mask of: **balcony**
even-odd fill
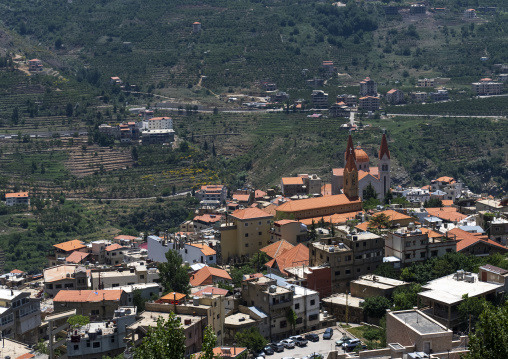
[[[275,310],[292,306],[292,300],[288,299],[286,300],[274,300],[271,305],[271,309],[274,310]]]

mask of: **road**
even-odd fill
[[[468,116],[462,115],[437,115],[411,114],[405,114],[387,113],[386,116],[396,116],[417,117],[434,117],[455,118],[504,118],[507,116],[501,116],[481,115]]]
[[[311,342],[309,341],[307,346],[303,347],[296,347],[296,345],[294,349],[285,349],[284,352],[276,353],[273,355],[266,356],[266,359],[298,358],[301,358],[314,352],[322,354],[326,359],[329,352],[335,350],[335,341],[343,337],[343,333],[338,327],[333,327],[334,331],[333,335],[331,340],[323,340],[322,338],[324,330],[315,331],[314,333],[318,334],[321,339],[317,342]],[[338,353],[342,353],[342,349],[340,349]]]
[[[139,197],[137,198],[99,198],[103,201],[123,201],[138,200],[142,200],[155,199],[159,197]],[[189,191],[185,191],[187,192],[181,192],[174,195],[166,196],[160,198],[167,199],[175,197],[186,196],[186,195],[192,193]],[[66,200],[85,201],[96,201],[100,200],[97,198],[66,198]]]
[[[22,133],[22,137],[23,136],[28,134],[31,137],[47,138],[51,137],[55,134],[57,134],[64,137],[68,137],[73,136],[76,132],[80,136],[87,136],[88,132],[84,129],[80,129],[78,130],[69,130],[55,131],[47,132],[39,131],[28,133]],[[18,133],[16,132],[12,133],[0,133],[0,138],[4,138],[8,139],[13,137],[12,136],[17,139]]]

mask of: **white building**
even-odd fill
[[[168,117],[153,117],[145,119],[137,123],[138,128],[140,128],[140,130],[164,130],[173,129],[173,122],[172,118]]]
[[[162,263],[166,262],[166,253],[170,250],[175,250],[182,258],[183,262],[186,262],[191,265],[197,263],[216,264],[216,251],[207,244],[205,243],[185,243],[185,237],[177,238],[172,241],[168,240],[153,235],[147,237],[148,249],[148,259],[152,261]]]
[[[143,299],[152,299],[154,296],[159,297],[162,295],[162,287],[157,283],[140,283],[142,284],[137,284],[126,286],[117,287],[111,288],[105,288],[105,290],[123,290],[126,294],[126,301],[127,305],[134,305],[134,292],[139,291]]]
[[[96,323],[90,323],[85,326],[71,330],[67,338],[67,354],[68,358],[91,359],[107,356],[114,357],[122,353],[127,345],[124,339],[127,333],[126,328],[136,321],[136,307],[120,307],[115,312],[114,316],[112,321]]]
[[[138,265],[130,267],[126,269],[120,268],[117,270],[113,271],[91,272],[91,287],[95,290],[99,289],[114,288],[146,283],[155,283],[159,281],[159,271],[155,268],[148,268],[143,264],[139,263]]]
[[[26,343],[36,343],[38,340],[38,329],[41,324],[40,299],[36,298],[30,298],[30,293],[9,289],[0,289],[0,328],[2,337],[9,338]]]
[[[409,201],[414,202],[419,202],[423,203],[427,200],[429,200],[431,196],[430,195],[429,190],[425,189],[417,188],[411,188],[402,192],[403,196]]]
[[[28,192],[19,192],[15,193],[6,193],[5,195],[6,201],[6,205],[9,206],[20,205],[24,205],[28,206],[30,205],[29,196]]]
[[[460,196],[462,191],[462,182],[458,181],[451,177],[443,176],[431,181],[431,191],[435,192],[436,191],[441,191],[445,193],[443,199],[446,200],[454,200]]]
[[[225,202],[227,195],[227,187],[223,185],[205,185],[201,186],[200,190],[195,192],[195,196],[198,200],[203,201],[218,201],[221,203]]]

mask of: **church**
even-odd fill
[[[359,197],[363,199],[366,189],[371,184],[378,195],[377,198],[382,201],[390,188],[391,181],[390,174],[391,167],[390,160],[390,154],[385,134],[383,134],[378,158],[379,162],[377,167],[371,167],[368,154],[359,146],[354,147],[351,135],[349,135],[345,157],[345,168],[337,168],[332,170],[332,195],[343,193],[349,197]]]

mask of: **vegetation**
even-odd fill
[[[189,276],[186,268],[183,265],[182,257],[180,257],[176,251],[171,251],[166,252],[166,263],[159,263],[158,267],[160,275],[160,282],[164,289],[165,293],[172,292],[176,292],[188,295],[190,292]]]
[[[90,323],[90,317],[81,315],[75,315],[70,317],[69,317],[67,321],[70,326],[75,328],[84,326]]]
[[[261,351],[265,347],[268,342],[261,334],[257,327],[250,327],[250,328],[240,331],[235,334],[235,339],[239,346],[246,347],[252,352],[257,353]]]
[[[364,314],[368,317],[381,319],[386,313],[386,309],[389,309],[391,306],[391,301],[387,298],[383,296],[374,296],[365,298],[362,304]]]

